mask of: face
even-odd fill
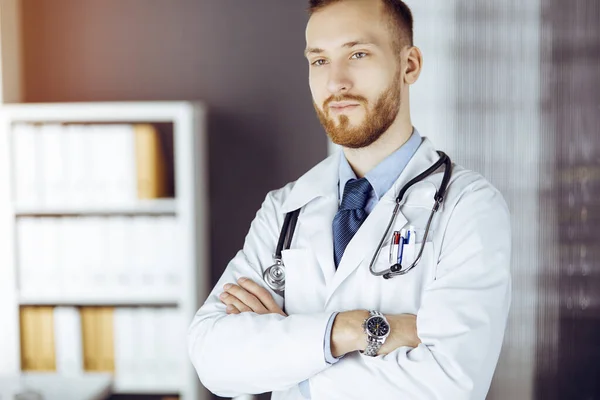
[[[333,142],[347,148],[361,148],[369,146],[385,133],[395,120],[400,109],[403,78],[398,51],[393,41],[394,31],[384,13],[382,3],[375,7],[373,0],[345,0],[330,5],[312,15],[307,26],[306,35],[307,46],[306,54],[309,64],[309,80],[314,106],[320,121]]]

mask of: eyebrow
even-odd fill
[[[345,48],[350,48],[359,45],[371,45],[376,46],[376,43],[371,42],[366,40],[354,40],[356,41],[351,41],[343,44],[342,47]],[[322,49],[314,47],[309,47],[305,49],[304,55],[307,56],[310,54],[320,54],[326,51]]]

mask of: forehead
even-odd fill
[[[382,1],[372,0],[344,0],[332,4],[314,13],[309,20],[306,29],[306,43],[309,48],[333,49],[351,41],[368,41],[382,46],[391,41],[391,32],[389,28],[389,21],[383,11]]]

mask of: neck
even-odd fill
[[[413,127],[410,118],[397,118],[387,131],[377,140],[368,147],[357,149],[343,148],[344,153],[350,165],[358,178],[362,178],[382,161],[397,150],[408,141],[413,131]]]

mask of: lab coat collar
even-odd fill
[[[431,141],[427,137],[423,137],[421,144],[407,165],[405,169],[384,197],[386,200],[394,202],[402,187],[412,179],[420,174],[430,167],[441,158],[440,157],[436,149]],[[407,199],[407,194],[403,200],[403,204]]]
[[[337,192],[339,175],[339,154],[336,152],[322,161],[298,179],[295,183],[286,199],[282,205],[282,212],[287,213],[303,207],[311,201],[319,197],[329,196],[333,195],[337,196]],[[392,198],[394,199],[403,185],[415,176],[426,169],[439,159],[434,147],[430,140],[423,136],[421,144],[401,174],[391,188],[380,200]]]
[[[318,164],[306,173],[296,181],[285,201],[282,205],[282,212],[287,213],[303,207],[316,198],[327,196],[337,196],[336,192],[338,176],[339,154],[335,153]]]

